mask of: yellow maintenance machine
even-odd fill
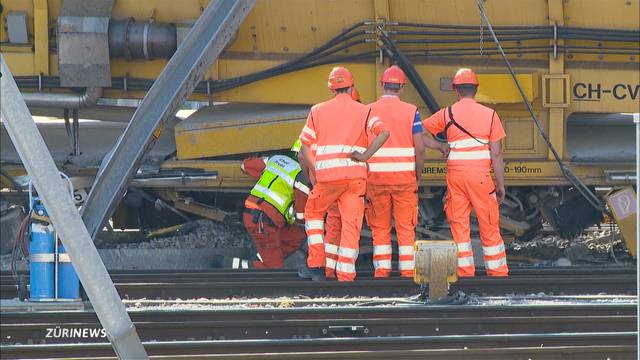
[[[587,200],[582,192],[632,183],[636,154],[631,113],[640,112],[640,0],[487,0],[482,2],[487,18],[483,19],[474,0],[258,0],[221,55],[197,83],[189,99],[195,112],[181,112],[157,128],[153,138],[157,140],[130,185],[202,216],[217,216],[210,206],[215,196],[240,202],[240,195],[254,183],[240,171],[239,160],[246,156],[287,150],[302,128],[310,105],[327,99],[326,75],[338,63],[352,70],[363,102],[372,102],[382,93],[378,82],[384,68],[398,62],[412,81],[402,98],[418,105],[423,117],[456,100],[449,81],[458,67],[471,67],[480,76],[479,100],[494,107],[503,119],[507,136],[503,143],[508,194],[502,209],[502,227],[519,237],[536,233],[544,219],[567,237],[600,220],[603,212]],[[207,0],[2,0],[1,52],[33,112],[54,157],[64,171],[89,185],[101,162],[129,122],[139,99],[143,98],[205,8]],[[429,152],[422,180],[420,230],[435,229],[444,221],[441,209],[446,165],[436,152]],[[490,23],[544,132],[559,158],[572,172],[567,174],[535,125],[488,29]],[[6,134],[2,129],[2,172],[15,180],[24,172]],[[131,193],[117,211],[122,225],[128,211],[144,202]],[[4,175],[2,184],[11,187]]]

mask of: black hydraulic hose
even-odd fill
[[[431,113],[437,112],[440,108],[435,99],[409,59],[396,47],[394,43],[383,30],[380,29],[381,37],[386,49],[394,59],[399,67],[403,70],[418,93]]]
[[[594,208],[602,212],[606,210],[599,198],[594,194],[586,186],[561,159],[553,145],[550,141],[540,122],[537,118],[526,95],[523,90],[509,61],[501,46],[500,42],[492,28],[491,24],[484,11],[482,0],[476,0],[477,5],[481,16],[487,25],[488,29],[491,34],[493,39],[501,53],[503,59],[519,91],[523,101],[538,130],[546,144],[551,151],[562,172],[569,181]]]

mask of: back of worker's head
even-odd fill
[[[383,91],[385,95],[399,95],[403,88],[406,83],[406,77],[403,71],[398,66],[394,65],[386,69],[383,73],[381,77],[381,86],[383,87]]]
[[[476,75],[471,69],[465,68],[461,68],[455,74],[452,82],[452,86],[456,92],[459,98],[474,98],[476,94],[479,83]]]
[[[354,80],[352,75],[350,71],[344,67],[339,66],[333,68],[330,73],[328,79],[328,86],[330,90],[334,93],[334,95],[346,93],[351,95],[354,84]]]

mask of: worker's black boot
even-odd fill
[[[325,273],[325,269],[321,267],[316,267],[318,268],[309,268],[310,276],[312,280],[317,282],[324,281],[326,280]]]

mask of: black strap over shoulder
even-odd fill
[[[447,107],[447,111],[450,121],[446,124],[444,132],[446,133],[449,127],[452,125],[456,126],[457,128],[478,142],[483,145],[489,145],[489,141],[485,142],[480,140],[473,135],[467,130],[454,120],[452,109],[452,105]]]

